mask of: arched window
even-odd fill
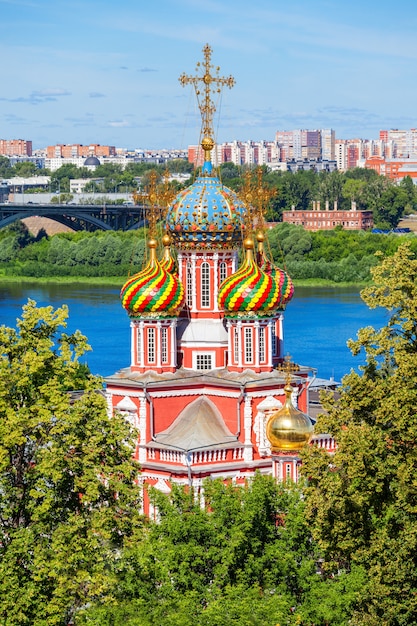
[[[252,329],[248,327],[247,326],[244,330],[245,342],[245,362],[249,364],[250,363],[252,363],[253,359],[252,336]]]
[[[261,326],[259,329],[259,362],[261,363],[265,362],[265,327]]]
[[[187,295],[187,303],[188,307],[192,308],[192,303],[193,297],[192,299],[193,281],[193,276],[191,264],[190,262],[187,262],[186,271],[187,292],[186,297]]]
[[[234,362],[237,363],[239,362],[239,332],[237,328],[235,328],[234,331]]]
[[[201,265],[201,308],[210,308],[210,264],[204,261]]]
[[[220,262],[219,267],[219,284],[220,284],[226,279],[227,275],[227,266],[225,262]]]
[[[156,346],[155,345],[155,328],[151,327],[149,329],[148,327],[147,340],[147,349],[148,363],[155,363]]]
[[[162,327],[161,332],[161,359],[162,363],[167,363],[168,361],[168,331],[167,327]]]

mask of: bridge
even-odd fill
[[[0,229],[16,221],[32,216],[45,217],[60,223],[76,231],[115,230],[133,230],[143,226],[145,218],[145,206],[141,205],[126,206],[120,205],[89,205],[67,204],[52,204],[20,203],[14,203],[0,204]]]

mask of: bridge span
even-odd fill
[[[143,226],[145,219],[145,205],[126,206],[120,205],[89,205],[67,204],[52,204],[20,203],[16,202],[0,204],[0,228],[7,226],[15,221],[34,216],[45,217],[60,223],[74,230],[80,231],[111,230],[133,230]]]

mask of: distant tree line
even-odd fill
[[[406,177],[398,183],[369,169],[355,168],[346,171],[318,172],[313,170],[293,172],[273,172],[266,166],[262,166],[265,184],[275,192],[268,210],[268,219],[272,221],[282,221],[282,212],[293,207],[299,210],[311,210],[313,202],[319,202],[323,210],[327,203],[330,208],[336,206],[340,210],[350,209],[353,201],[358,210],[372,210],[375,226],[382,228],[395,228],[403,216],[417,211],[417,192],[411,177]],[[141,178],[141,188],[147,188],[150,172],[156,172],[158,180],[161,180],[165,172],[187,174],[191,177],[198,174],[199,168],[195,170],[192,164],[183,159],[175,159],[164,164],[140,163],[130,163],[124,168],[118,164],[107,163],[96,167],[94,171],[84,167],[78,167],[72,164],[65,164],[55,171],[39,170],[34,163],[22,162],[12,167],[8,158],[0,156],[0,177],[47,175],[51,176],[51,191],[67,195],[70,190],[70,180],[77,178],[92,179],[86,184],[85,191],[101,195],[121,191],[132,192],[138,190],[138,179]],[[225,185],[237,191],[243,186],[243,174],[249,169],[247,165],[239,166],[232,163],[224,163],[219,168],[219,177]],[[181,189],[186,183],[170,183],[174,189]]]
[[[293,207],[298,210],[310,210],[313,202],[319,202],[323,210],[328,202],[330,210],[336,205],[339,210],[348,210],[354,201],[358,210],[372,210],[375,226],[389,229],[397,226],[402,217],[417,210],[417,191],[410,177],[405,177],[399,184],[384,176],[379,175],[373,170],[361,168],[354,168],[345,172],[335,171],[331,172],[299,171],[295,173],[289,172],[270,172],[267,166],[263,166],[265,183],[276,193],[271,202],[268,217],[272,221],[282,221],[282,212]],[[223,183],[238,191],[242,184],[242,168],[228,162],[220,167],[220,173]]]
[[[63,233],[49,237],[41,230],[35,238],[22,222],[16,222],[0,231],[0,275],[36,277],[59,277],[64,276],[87,277],[116,277],[122,279],[140,270],[147,259],[146,229],[126,232],[106,231]],[[266,249],[271,259],[280,267],[286,270],[293,279],[342,282],[367,282],[370,278],[370,270],[376,263],[376,252],[381,251],[384,256],[391,256],[405,239],[409,241],[411,249],[417,253],[417,239],[414,234],[400,236],[392,234],[386,235],[367,232],[345,231],[339,228],[331,231],[308,232],[301,227],[284,223],[280,223],[267,231]]]

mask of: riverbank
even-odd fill
[[[108,277],[62,276],[42,277],[14,276],[0,275],[0,284],[10,284],[14,283],[23,285],[38,284],[65,284],[69,285],[74,284],[90,284],[121,287],[129,276],[116,277],[118,276]],[[293,281],[295,287],[326,287],[338,289],[343,289],[347,287],[353,287],[359,290],[371,283],[363,282],[336,282],[324,279],[304,279]]]

